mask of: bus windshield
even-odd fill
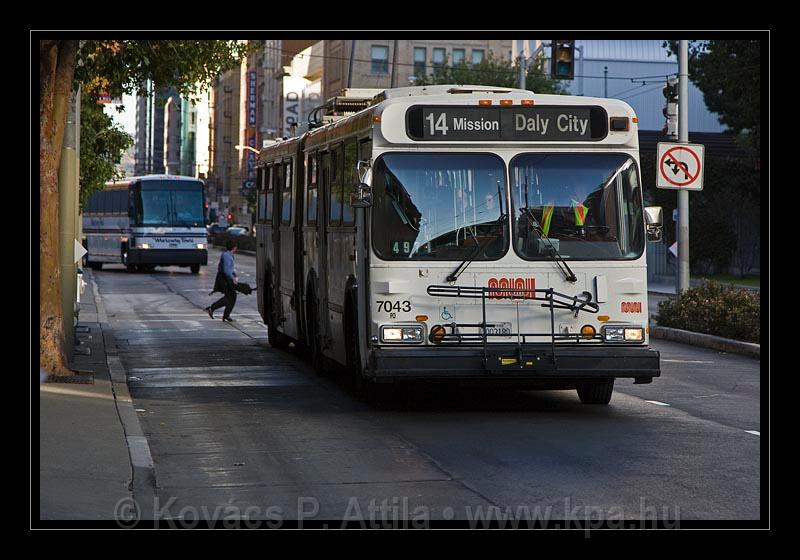
[[[511,162],[510,175],[514,216],[514,248],[521,257],[530,260],[543,260],[551,258],[554,250],[566,259],[591,260],[635,259],[643,253],[644,231],[641,186],[633,159],[624,154],[550,153],[529,153],[516,156]]]
[[[140,226],[174,226],[199,227],[204,225],[204,197],[201,183],[195,182],[187,184],[189,182],[161,181],[143,183],[137,202],[137,216],[136,223]]]
[[[491,154],[425,153],[391,153],[380,156],[373,171],[373,246],[379,257],[389,260],[462,260],[466,258],[477,260],[492,260],[500,258],[507,250],[506,200],[505,165],[499,157]]]

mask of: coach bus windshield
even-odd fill
[[[142,183],[141,189],[138,193],[136,207],[136,225],[143,226],[163,226],[174,227],[178,226],[199,227],[204,225],[204,199],[202,183],[194,181],[148,181]]]
[[[549,259],[554,248],[564,259],[594,260],[633,259],[643,254],[644,232],[641,187],[635,163],[629,156],[620,154],[587,154],[527,153],[515,157],[511,162],[510,174],[514,220],[514,248],[521,257],[530,260]]]
[[[373,221],[372,232],[374,249],[380,257],[389,260],[461,260],[467,258],[478,260],[491,260],[500,258],[508,248],[505,167],[500,157],[488,154],[424,153],[391,153],[380,156],[373,171]]]

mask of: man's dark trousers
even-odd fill
[[[222,273],[218,271],[218,276],[222,277],[217,279],[223,287],[223,297],[222,297],[210,306],[212,311],[220,308],[224,306],[223,318],[229,318],[236,302],[237,295],[233,281]]]

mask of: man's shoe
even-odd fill
[[[210,306],[203,309],[207,312],[211,319],[214,319],[213,312],[213,311]]]
[[[230,317],[223,317],[222,320],[228,322],[235,322],[233,321],[235,320]]]

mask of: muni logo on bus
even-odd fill
[[[489,288],[509,289],[509,291],[490,292],[488,297],[492,299],[512,298],[513,299],[535,299],[535,292],[516,292],[512,290],[535,290],[535,278],[493,278],[489,279],[487,284]]]

